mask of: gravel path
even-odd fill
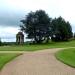
[[[59,48],[55,48],[57,49],[51,49],[43,50],[34,52],[30,52],[22,53],[24,54],[20,56],[15,59],[9,63],[5,65],[5,66],[0,73],[0,75],[75,75],[75,69],[68,66],[59,61],[55,58],[54,53],[59,50],[62,50]]]

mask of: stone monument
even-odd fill
[[[16,35],[16,43],[19,44],[24,44],[24,34],[22,32],[18,32]]]

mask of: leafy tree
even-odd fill
[[[2,45],[1,38],[0,39],[0,47]]]
[[[75,40],[75,33],[74,31],[73,37]]]
[[[70,39],[72,36],[72,29],[70,23],[65,21],[62,17],[57,17],[59,18],[56,18],[52,20],[52,31],[53,35],[52,33],[53,36],[52,37],[53,40],[58,41],[62,40],[62,41]],[[55,34],[55,37],[53,37],[54,36]]]
[[[26,33],[27,33],[28,38],[33,39],[35,39],[33,40],[37,43],[40,43],[45,40],[48,42],[51,30],[50,24],[51,22],[50,23],[51,19],[51,17],[50,19],[47,13],[46,15],[46,12],[42,10],[37,10],[36,12],[32,12],[28,13],[28,14],[24,20],[22,20],[20,21],[24,24],[22,25],[21,26],[21,30],[25,32]]]

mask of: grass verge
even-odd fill
[[[0,53],[0,71],[4,66],[4,65],[16,57],[20,55],[21,54],[12,53],[8,54],[10,53]]]
[[[62,48],[71,47],[75,47],[75,40],[71,41],[65,42],[51,42],[47,44],[41,44],[29,45],[25,44],[27,45],[21,45],[7,46],[0,46],[0,51],[34,51],[46,49],[53,48]]]
[[[57,52],[55,55],[57,59],[70,66],[75,68],[75,48],[71,48],[69,49],[65,49]]]

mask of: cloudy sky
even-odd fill
[[[62,16],[65,20],[70,22],[72,26],[73,32],[75,32],[75,1],[73,0],[0,0],[0,36],[3,42],[4,41],[15,41],[15,35],[19,30],[20,20],[24,18],[27,13],[31,11],[35,11],[41,9],[46,11],[50,17],[54,18],[57,17]]]

